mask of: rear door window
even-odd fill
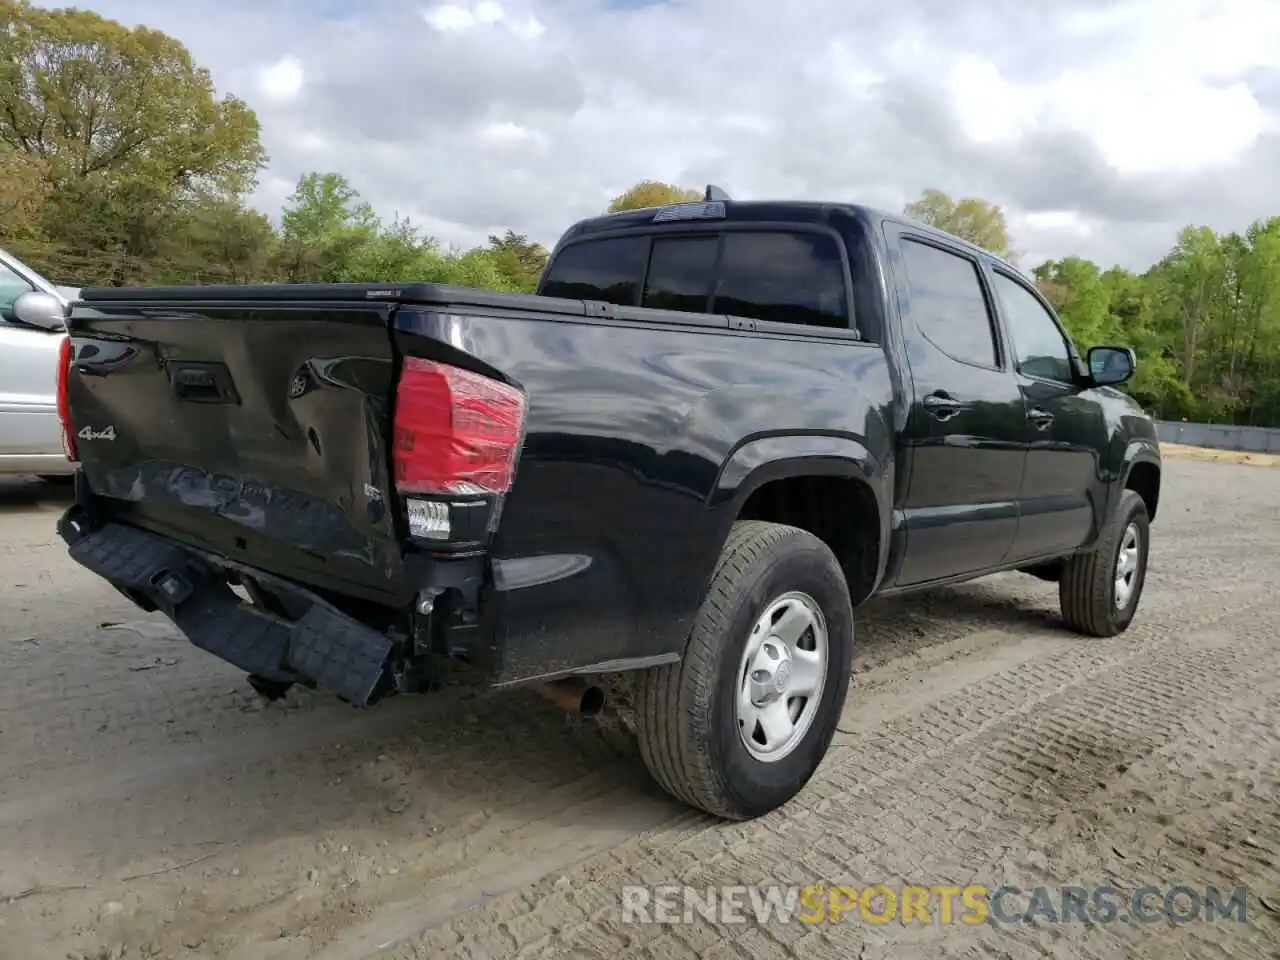
[[[818,233],[753,232],[725,233],[713,312],[772,322],[840,328],[850,327],[843,263],[839,247],[834,237]]]
[[[931,245],[903,238],[901,250],[910,292],[911,312],[921,332],[933,345],[953,359],[994,368],[999,365],[996,333],[981,283],[978,262]]]
[[[637,304],[649,249],[649,237],[634,236],[581,242],[566,247],[556,255],[539,292],[545,296],[600,301],[618,305],[632,306]]]

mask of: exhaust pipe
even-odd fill
[[[541,695],[567,713],[585,716],[595,716],[603,710],[605,703],[605,692],[599,687],[576,678],[566,678],[539,685],[537,689]]]

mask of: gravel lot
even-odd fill
[[[1055,587],[1016,574],[868,607],[860,616],[857,672],[838,739],[814,783],[793,805],[749,825],[719,825],[669,802],[650,784],[629,741],[560,716],[533,695],[400,697],[365,713],[307,692],[264,708],[237,673],[182,641],[68,560],[52,526],[63,505],[55,488],[6,481],[0,494],[0,880],[0,958],[346,958],[627,956],[660,958],[1093,957],[1280,957],[1280,512],[1280,471],[1255,466],[1169,460],[1143,608],[1129,633],[1112,641],[1081,640],[1059,627]],[[879,926],[851,918],[839,924],[622,924],[619,892],[627,884],[752,884],[773,881],[792,884],[921,884],[1177,886],[1250,887],[1245,922]]]

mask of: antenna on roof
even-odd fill
[[[704,197],[704,202],[726,202],[732,200],[722,188],[708,183]]]

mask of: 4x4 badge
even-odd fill
[[[96,431],[92,428],[87,426],[83,428],[78,432],[77,437],[82,440],[108,440],[113,441],[117,438],[115,429],[113,425],[109,425],[101,431]]]

